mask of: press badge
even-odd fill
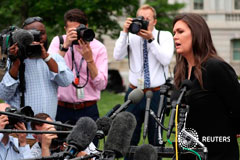
[[[85,95],[84,94],[84,88],[76,88],[76,94],[78,99],[83,99]]]
[[[142,89],[144,89],[144,79],[145,78],[142,77],[138,78],[138,84],[137,88]]]

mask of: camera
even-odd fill
[[[89,42],[93,40],[95,38],[95,34],[93,30],[91,29],[85,28],[87,27],[83,24],[79,24],[81,25],[76,28],[77,34],[77,39],[79,39],[74,41],[73,40],[73,44],[78,45],[78,41],[81,37],[84,41],[85,41]]]
[[[0,35],[0,42],[1,50],[1,54],[6,54],[7,56],[8,48],[11,46],[15,43],[13,40],[13,38],[12,38],[15,31],[19,29],[18,27],[14,26],[10,26],[7,28],[2,30],[1,34]]]
[[[18,58],[22,58],[20,59],[31,58],[39,58],[41,55],[41,47],[40,45],[32,44],[31,45],[32,41],[40,42],[41,36],[41,35],[40,31],[36,30],[29,30],[19,29],[19,28],[15,26],[11,26],[6,29],[4,29],[0,35],[0,39],[1,53],[7,55],[11,61],[17,60],[15,59]],[[19,50],[17,54],[17,57],[16,56],[9,53],[8,51],[9,47],[10,47],[17,42],[18,44]],[[1,61],[3,62],[3,58]]]
[[[58,133],[57,135],[58,137],[54,139],[53,138],[51,144],[50,148],[58,148],[56,147],[61,146],[65,141],[66,143],[66,139],[68,135],[69,134],[62,134]],[[56,132],[57,131],[69,131],[72,129],[70,128],[64,127],[55,125]],[[72,125],[73,124],[69,121],[68,121],[63,124],[68,124]],[[58,121],[56,121],[57,123],[62,124],[62,122]]]
[[[141,29],[147,30],[149,22],[143,19],[145,18],[142,16],[140,16],[136,18],[133,18],[131,25],[129,27],[129,32],[134,33],[132,34],[137,34],[140,30]]]
[[[34,112],[32,110],[30,106],[24,106],[26,107],[19,108],[19,109],[15,107],[7,107],[5,110],[5,112],[13,113],[14,114],[21,115],[25,116],[32,117],[34,116]],[[14,129],[14,125],[18,122],[23,122],[25,123],[29,121],[25,120],[22,116],[22,118],[14,116],[9,116],[8,114],[9,124],[8,123],[5,127],[5,129]]]

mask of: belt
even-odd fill
[[[92,106],[92,105],[96,104],[97,101],[88,101],[76,103],[71,103],[60,101],[58,101],[58,105],[61,107],[67,108],[74,109],[76,110],[81,109]]]
[[[160,90],[160,86],[153,88],[147,88],[143,89],[143,91],[144,93],[148,91],[154,91],[152,92],[159,91]],[[138,88],[130,83],[129,87],[133,89]]]

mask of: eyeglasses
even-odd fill
[[[22,28],[25,27],[25,26],[37,21],[38,22],[43,22],[43,19],[42,18],[38,16],[39,17],[30,17],[25,20],[22,26]]]

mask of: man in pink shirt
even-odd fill
[[[78,9],[71,9],[65,13],[64,18],[66,34],[62,36],[63,39],[61,43],[59,36],[54,37],[51,43],[49,48],[48,53],[58,53],[63,56],[68,66],[73,72],[75,76],[75,80],[70,86],[66,87],[59,87],[58,92],[58,107],[57,111],[56,120],[61,122],[72,121],[74,124],[80,117],[87,116],[92,118],[95,120],[99,118],[99,114],[97,106],[97,102],[100,98],[101,90],[105,89],[107,84],[108,74],[108,65],[107,52],[105,46],[99,41],[95,39],[91,41],[85,41],[82,37],[78,40],[78,34],[76,28],[83,24],[88,28],[88,20],[84,12]]]

